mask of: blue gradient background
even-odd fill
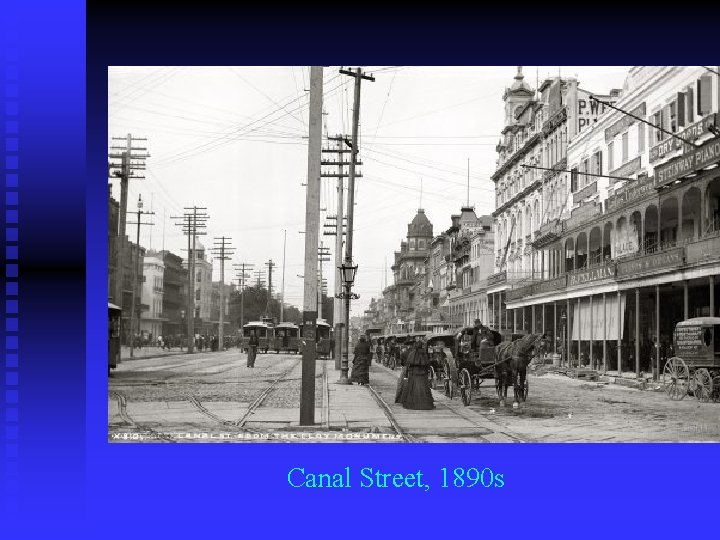
[[[235,444],[108,444],[105,321],[107,277],[106,203],[107,65],[442,64],[543,64],[714,63],[706,57],[717,51],[716,32],[694,32],[679,44],[649,37],[650,28],[674,28],[672,20],[649,21],[649,12],[614,14],[561,12],[536,27],[539,10],[499,14],[503,24],[484,19],[482,15],[417,7],[395,15],[383,10],[360,9],[358,42],[352,41],[350,15],[328,7],[324,17],[277,9],[277,15],[256,14],[246,8],[213,8],[211,2],[160,9],[126,2],[89,12],[87,42],[84,2],[25,1],[19,8],[3,3],[0,11],[16,10],[20,56],[20,383],[17,491],[2,493],[2,538],[158,538],[196,534],[201,539],[223,531],[231,536],[403,536],[413,531],[429,536],[504,534],[510,536],[671,536],[691,533],[695,509],[706,515],[698,521],[702,536],[711,536],[718,499],[718,445],[507,445]],[[296,465],[316,472],[368,466],[390,471],[424,470],[433,487],[429,493],[397,490],[294,490],[286,484],[286,472]],[[442,466],[488,466],[505,475],[506,487],[500,490],[439,489]],[[612,44],[612,36],[622,36],[623,47]]]

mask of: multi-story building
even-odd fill
[[[406,241],[401,242],[401,250],[394,253],[394,263],[392,267],[394,278],[394,291],[395,313],[397,320],[393,326],[396,332],[413,331],[421,324],[416,315],[418,308],[422,308],[423,304],[422,298],[417,286],[425,280],[425,259],[428,253],[433,237],[433,226],[427,218],[423,209],[419,209],[416,215],[408,226]]]
[[[205,247],[197,240],[195,250],[190,250],[190,255],[194,261],[194,282],[195,308],[195,332],[199,334],[210,334],[214,331],[211,319],[212,303],[212,263],[206,257]],[[187,261],[184,266],[187,270]]]
[[[120,271],[118,275],[122,277],[122,301],[121,326],[123,338],[123,343],[130,344],[131,328],[131,316],[133,297],[135,293],[134,326],[134,333],[139,334],[138,322],[143,311],[147,310],[149,306],[142,303],[142,291],[144,280],[142,268],[146,249],[131,242],[125,237],[121,242]]]
[[[108,221],[109,225],[108,234],[108,301],[117,305],[120,307],[122,303],[122,295],[118,293],[120,292],[118,280],[120,280],[118,263],[119,247],[118,231],[119,223],[119,202],[112,197],[112,186],[108,185]]]
[[[534,243],[538,238],[554,234],[557,221],[567,206],[567,200],[570,193],[570,174],[567,170],[567,144],[579,133],[593,125],[604,111],[605,107],[590,99],[590,93],[579,88],[577,79],[559,77],[545,80],[536,93],[525,81],[520,66],[512,86],[506,89],[503,99],[505,104],[505,126],[502,132],[503,138],[497,146],[498,156],[497,168],[492,177],[495,184],[496,197],[495,224],[495,274],[488,279],[488,293],[491,305],[491,323],[499,329],[509,330],[511,326],[507,315],[505,292],[516,283],[540,278],[552,266],[557,267],[559,261],[551,257],[553,250],[544,254],[534,249]],[[606,96],[592,94],[607,102],[615,102],[620,91],[614,91]]]
[[[476,318],[482,319],[483,313],[487,322],[487,308],[486,279],[493,271],[493,237],[492,216],[486,216],[476,217],[473,207],[462,207],[459,222],[459,227],[453,238],[451,257],[454,269],[456,287],[449,292],[450,300],[451,319],[455,326],[471,326]]]
[[[218,334],[220,311],[221,307],[220,302],[221,285],[223,288],[223,320],[224,336],[229,335],[231,328],[231,323],[229,319],[229,309],[231,294],[235,289],[235,285],[223,284],[219,281],[214,281],[212,284],[212,299],[210,319],[213,326],[213,333]],[[277,298],[279,303],[281,298]]]
[[[720,269],[720,133],[717,122],[720,108],[719,76],[703,67],[635,67],[629,73],[620,99],[593,124],[572,140],[568,148],[568,167],[571,173],[570,196],[561,220],[536,243],[542,259],[553,263],[543,268],[544,281],[521,285],[507,292],[507,306],[515,329],[542,331],[557,336],[554,343],[582,362],[618,371],[656,372],[663,370],[662,358],[668,356],[675,324],[685,318],[718,314],[715,281]]]
[[[164,266],[163,289],[163,306],[162,311],[166,319],[163,323],[162,336],[186,335],[187,331],[185,313],[187,305],[187,269],[183,267],[183,259],[168,251],[161,251]]]
[[[141,296],[143,305],[147,307],[141,314],[139,329],[142,335],[150,337],[154,340],[157,336],[162,335],[163,322],[166,320],[163,313],[164,271],[164,264],[162,255],[155,252],[148,252],[143,261],[143,280]]]

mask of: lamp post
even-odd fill
[[[562,346],[561,350],[563,353],[564,358],[561,359],[561,365],[565,365],[566,359],[569,363],[569,352],[567,349],[566,331],[567,321],[566,311],[563,311],[561,316],[562,332]]]
[[[180,309],[181,321],[181,327],[182,331],[180,335],[180,345],[182,351],[182,347],[183,333],[187,334],[186,333],[185,309]]]
[[[339,267],[341,278],[346,290],[336,295],[336,298],[345,300],[345,309],[344,334],[341,338],[341,342],[345,342],[342,351],[341,372],[341,376],[337,383],[347,385],[351,383],[348,377],[348,362],[349,340],[350,299],[359,299],[359,295],[351,292],[352,285],[354,281],[358,266],[352,264],[352,259],[346,258],[345,262]]]

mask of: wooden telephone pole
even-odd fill
[[[315,365],[317,353],[315,346],[317,319],[316,303],[317,293],[317,261],[320,208],[321,172],[322,118],[323,90],[323,67],[313,65],[310,70],[309,136],[308,151],[308,168],[306,194],[305,249],[304,272],[303,328],[305,345],[303,349],[300,412],[299,424],[303,426],[314,425],[315,399]]]
[[[210,215],[203,212],[197,212],[200,210],[206,210],[206,208],[193,206],[194,207],[185,207],[186,212],[181,216],[171,216],[171,219],[181,220],[175,224],[181,226],[183,233],[188,236],[187,258],[188,276],[186,316],[187,318],[187,353],[194,353],[194,338],[195,332],[194,328],[195,316],[195,269],[196,247],[196,236],[208,234],[202,230],[206,227],[206,222]]]
[[[139,196],[137,207],[137,222],[136,261],[134,267],[132,287],[132,296],[130,314],[130,337],[131,341],[130,350],[130,358],[134,356],[134,333],[136,315],[135,312],[137,289],[137,281],[140,274],[140,229],[141,225],[148,225],[152,227],[153,223],[141,223],[141,216],[154,215],[154,212],[143,212],[143,204],[141,196]],[[139,308],[137,316],[139,331]]]
[[[221,271],[220,282],[220,303],[219,318],[218,341],[218,352],[224,350],[224,312],[225,308],[224,295],[225,282],[224,281],[224,264],[226,260],[231,260],[234,250],[229,243],[230,238],[224,236],[216,239],[215,240],[212,252],[214,257],[219,258]]]
[[[243,333],[244,319],[244,290],[247,279],[251,278],[251,274],[247,273],[254,265],[250,263],[240,263],[238,264],[232,264],[236,271],[236,279],[238,279],[238,285],[240,289],[240,332]]]
[[[109,292],[115,304],[123,309],[123,293],[124,273],[123,256],[126,239],[127,206],[129,179],[140,180],[146,177],[136,175],[135,171],[145,171],[145,159],[151,156],[145,147],[132,146],[135,142],[146,141],[148,139],[133,137],[130,133],[123,137],[113,137],[112,141],[123,141],[124,145],[111,146],[108,158],[114,160],[120,160],[120,163],[108,162],[108,172],[109,178],[120,178],[120,213],[118,221],[117,241],[115,247],[114,253],[110,254],[116,260],[116,277],[115,290]],[[130,334],[132,340],[132,328]]]
[[[340,73],[355,78],[352,135],[352,142],[345,141],[346,145],[350,146],[351,154],[350,169],[348,189],[348,225],[345,258],[345,265],[350,268],[352,264],[354,200],[357,158],[359,150],[358,131],[361,90],[361,80],[366,79],[374,82],[374,78],[363,73],[358,67],[355,71],[341,69]],[[351,292],[351,285],[346,283],[344,296],[345,302],[345,319],[347,323],[344,333],[344,349],[342,353],[341,374],[338,384],[350,384],[348,377],[349,326],[350,316],[350,303],[352,298],[357,296]]]
[[[326,236],[335,236],[335,279],[334,322],[335,347],[334,354],[336,371],[341,369],[343,327],[348,324],[344,319],[343,301],[339,297],[343,289],[340,267],[343,261],[343,246],[346,227],[343,209],[344,187],[343,188],[344,178],[348,176],[343,173],[344,167],[350,163],[343,160],[343,155],[352,151],[343,147],[344,141],[349,138],[344,135],[337,135],[333,137],[327,139],[337,143],[337,148],[322,149],[322,153],[337,154],[337,161],[322,160],[322,165],[329,166],[337,166],[337,216],[328,216],[330,224],[325,226],[333,227],[332,221],[334,220],[334,230],[327,230],[322,233]]]

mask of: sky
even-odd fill
[[[273,290],[278,293],[283,281],[283,244],[286,235],[284,283],[286,303],[302,308],[303,288],[305,212],[309,89],[309,67],[108,67],[108,148],[119,143],[110,138],[131,135],[148,139],[137,145],[147,148],[145,179],[129,181],[128,213],[134,210],[141,195],[145,209],[155,211],[154,226],[142,226],[140,244],[146,248],[170,250],[184,257],[187,241],[173,218],[192,205],[208,208],[207,236],[198,237],[209,248],[221,236],[229,237],[236,252],[225,264],[225,282],[234,278],[233,263],[253,263],[255,270],[266,270],[265,262],[274,260]],[[379,298],[386,282],[392,284],[391,261],[419,207],[423,207],[436,235],[450,227],[450,217],[468,202],[468,159],[469,163],[469,202],[480,216],[494,211],[494,185],[490,178],[496,167],[496,144],[500,140],[504,114],[502,95],[517,73],[517,66],[467,67],[362,66],[376,80],[362,82],[359,135],[362,178],[356,180],[353,262],[359,265],[354,290],[361,297],[352,304],[352,316],[362,315],[372,297]],[[547,77],[577,77],[581,88],[603,94],[622,86],[630,67],[522,66],[526,81],[533,89]],[[339,73],[340,66],[324,67],[323,135],[351,134],[353,79]],[[337,211],[337,179],[323,178],[321,193],[321,224]],[[319,237],[330,249],[332,262],[323,263],[329,289],[334,290],[334,236]],[[220,279],[220,262],[213,260],[213,280]],[[127,226],[127,235],[135,238],[135,225]],[[113,185],[113,196],[119,201],[119,185]]]

